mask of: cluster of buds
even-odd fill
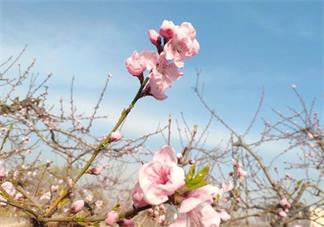
[[[237,160],[232,160],[233,167],[234,171],[229,173],[229,175],[236,178],[240,180],[243,180],[247,174],[246,170],[245,172],[244,170],[242,164],[236,161]]]
[[[165,225],[166,223],[166,209],[164,205],[162,203],[161,205],[153,206],[153,207],[148,209],[147,213],[149,217],[156,221],[161,225]]]
[[[290,207],[291,209],[291,204],[289,202],[286,197],[285,197],[281,199],[278,205],[279,209],[278,213],[279,217],[283,218],[287,217],[287,215],[289,211]]]
[[[159,151],[154,154],[152,161],[147,163],[142,166],[139,172],[139,181],[136,185],[132,194],[134,207],[139,208],[150,205],[153,207],[149,212],[150,216],[158,220],[161,224],[165,224],[165,212],[161,205],[168,201],[179,207],[177,217],[169,227],[181,227],[184,223],[197,224],[202,227],[213,226],[218,227],[222,221],[227,221],[230,217],[225,210],[219,209],[215,210],[213,206],[217,206],[217,202],[223,192],[227,192],[231,187],[220,189],[209,184],[205,179],[209,170],[208,165],[196,173],[195,166],[193,163],[186,177],[183,168],[178,165],[179,158],[172,147],[165,145]]]

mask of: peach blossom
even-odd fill
[[[160,30],[160,35],[167,39],[171,39],[173,37],[174,33],[174,31],[176,27],[172,21],[164,20],[161,25]]]
[[[152,96],[158,100],[162,100],[166,98],[167,97],[165,94],[166,90],[171,87],[173,81],[174,81],[178,79],[183,75],[182,73],[178,71],[178,69],[175,64],[171,63],[169,63],[166,59],[164,54],[161,54],[160,57],[158,66],[152,70],[152,71],[149,75],[150,80],[149,81],[149,85],[148,85],[150,89],[149,91]]]
[[[146,69],[146,65],[144,61],[142,59],[142,55],[139,53],[135,51],[134,51],[130,57],[126,59],[126,67],[129,73],[134,76],[138,76],[142,74]]]
[[[134,51],[130,57],[126,59],[126,67],[129,73],[134,76],[140,76],[147,68],[147,70],[151,70],[157,64],[158,60],[158,54],[150,51],[145,51],[141,53],[139,53],[136,51]]]
[[[164,48],[164,52],[167,60],[174,60],[175,65],[180,68],[184,66],[184,60],[187,58],[197,55],[199,51],[200,47],[200,46],[196,38],[196,32],[194,28],[191,23],[187,22],[183,22],[180,26],[176,26],[172,33],[174,33],[172,37],[167,43]]]
[[[184,174],[184,170],[177,165],[177,158],[175,153],[173,149],[169,146],[163,146],[154,156],[152,161],[142,166],[139,172],[139,184],[143,192],[145,201],[152,205],[157,205],[162,203],[168,200],[168,196],[174,194],[177,189],[184,185],[184,180],[185,176]]]

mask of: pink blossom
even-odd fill
[[[141,54],[135,51],[134,51],[132,55],[128,58],[127,57],[126,63],[126,67],[128,71],[131,75],[138,76],[142,74],[146,69],[146,65],[142,58]]]
[[[159,61],[159,54],[158,54],[154,52],[149,51],[145,51],[141,53],[143,60],[144,61],[146,65],[146,69],[149,70],[150,70],[156,67],[156,66]]]
[[[102,173],[103,169],[103,167],[101,166],[97,166],[99,167],[93,167],[88,169],[90,170],[86,171],[90,174],[96,175],[100,175]]]
[[[21,193],[17,192],[14,186],[11,182],[7,181],[1,184],[2,189],[6,191],[6,193],[7,193],[16,200],[18,200],[24,197],[23,196]],[[1,206],[5,206],[6,204],[7,203],[2,203],[7,201],[8,200],[1,196],[0,197],[0,201],[4,201],[0,203]]]
[[[158,100],[163,100],[167,98],[167,97],[165,94],[166,90],[170,87],[171,87],[171,81],[163,79],[166,77],[164,75],[160,73],[155,69],[153,69],[149,76],[150,80],[149,81],[149,92],[152,96]]]
[[[192,191],[188,192],[185,196],[186,199],[182,202],[179,211],[181,213],[185,213],[193,209],[200,204],[204,202],[212,203],[213,201],[213,197],[216,195],[221,193],[221,189],[220,191],[217,187],[211,185],[207,185],[205,186]]]
[[[234,160],[232,160],[233,165],[236,175],[236,177],[240,179],[241,180],[243,180],[246,175],[247,175],[246,171],[243,170],[241,163],[238,162]]]
[[[150,29],[148,33],[149,34],[149,38],[152,44],[153,44],[158,47],[159,46],[161,45],[161,37],[157,31],[153,29]]]
[[[109,138],[110,142],[114,142],[119,141],[122,137],[122,135],[118,132],[112,132],[109,136]]]
[[[149,75],[150,80],[149,81],[149,86],[148,84],[150,94],[158,100],[162,100],[166,98],[167,97],[165,94],[166,90],[172,85],[172,82],[178,79],[183,75],[182,73],[178,71],[178,69],[175,64],[171,63],[169,63],[166,59],[164,54],[161,54],[160,57],[158,66],[152,70],[152,71]]]
[[[160,30],[160,35],[167,39],[171,39],[173,37],[175,30],[176,27],[172,21],[164,20],[161,25]]]
[[[185,176],[184,174],[184,170],[177,165],[177,158],[175,153],[173,149],[169,146],[163,146],[154,156],[152,161],[142,166],[139,172],[139,184],[144,194],[144,198],[149,204],[153,205],[157,205],[162,203],[168,200],[168,196],[172,195],[178,189],[185,184],[184,180]]]
[[[244,179],[244,178],[246,175],[247,174],[246,171],[245,172],[242,168],[238,168],[237,171],[237,175],[239,179]]]
[[[134,76],[140,76],[147,68],[147,70],[151,70],[157,64],[158,60],[158,54],[153,52],[147,51],[145,51],[141,53],[134,51],[130,57],[126,59],[126,67],[129,73]]]
[[[197,55],[199,51],[200,47],[200,46],[196,38],[196,32],[194,28],[191,23],[187,22],[183,22],[180,26],[176,26],[173,30],[173,34],[172,38],[168,41],[164,48],[164,52],[167,60],[174,60],[175,65],[178,67],[182,67],[184,66],[184,62],[183,61],[187,58]]]
[[[129,219],[123,219],[122,224],[121,222],[121,227],[135,227],[135,224],[133,220]]]
[[[84,201],[82,200],[76,200],[76,201],[72,203],[70,211],[72,212],[70,213],[76,213],[83,209],[84,205]]]
[[[179,209],[179,215],[175,222],[170,225],[170,227],[195,226],[209,227],[210,226],[219,226],[221,221],[228,220],[230,217],[226,211],[222,210],[216,211],[211,205],[213,201],[213,197],[222,192],[218,188],[210,185],[206,185],[206,186],[199,188],[195,190],[191,191],[185,195],[185,199],[183,200]]]
[[[287,217],[287,213],[283,210],[281,209],[278,213],[278,215],[282,218],[283,218]]]
[[[106,220],[105,218],[105,223],[112,226],[116,224],[118,220],[119,216],[119,214],[118,213],[114,211],[110,211],[107,215]]]
[[[138,208],[143,207],[148,205],[149,204],[145,201],[144,196],[143,190],[141,188],[139,184],[140,183],[137,183],[134,188],[132,192],[133,204],[134,206]]]
[[[16,190],[14,186],[11,182],[7,181],[2,184],[1,183],[1,187],[11,196],[14,196],[16,192]]]
[[[286,197],[285,197],[281,199],[279,203],[282,208],[285,209],[290,209],[291,208],[291,204],[289,202]]]

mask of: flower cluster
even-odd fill
[[[143,82],[144,73],[147,69],[149,81],[144,95],[151,95],[158,100],[162,100],[166,98],[165,91],[172,86],[172,82],[180,78],[184,74],[178,70],[184,66],[184,60],[198,54],[200,46],[196,38],[196,32],[191,23],[185,22],[180,25],[176,25],[171,21],[164,20],[160,28],[159,33],[154,29],[149,30],[149,38],[152,43],[157,48],[157,52],[147,51],[140,52],[134,51],[130,57],[126,61],[126,68],[130,74],[137,77]]]
[[[24,197],[23,196],[20,192],[18,192],[12,183],[8,181],[7,181],[3,183],[2,182],[1,187],[9,196],[13,197],[14,200],[19,200]],[[0,205],[2,206],[6,206],[7,204],[7,199],[1,196],[0,197]]]
[[[195,180],[198,184],[190,189],[190,182],[187,178],[183,169],[178,164],[178,159],[173,149],[169,146],[163,146],[154,156],[152,161],[147,163],[142,166],[139,172],[139,181],[136,185],[132,194],[134,207],[138,208],[150,205],[154,207],[153,212],[156,207],[160,207],[165,202],[174,200],[173,201],[175,205],[180,204],[178,212],[179,214],[175,221],[170,226],[175,227],[196,225],[199,226],[219,226],[221,221],[228,220],[230,217],[225,210],[215,210],[212,206],[214,205],[216,197],[220,197],[223,191],[216,187],[203,182],[202,177],[199,183],[196,178]],[[199,172],[198,176],[204,176],[203,172]],[[200,183],[205,183],[200,186],[199,187]],[[151,216],[155,218],[159,213],[156,216]]]

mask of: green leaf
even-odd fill
[[[197,189],[206,185],[208,185],[208,182],[204,180],[200,181],[200,182],[196,184],[186,185],[190,190]]]
[[[186,182],[190,182],[193,178],[195,173],[195,167],[196,167],[194,163],[190,168],[185,180]]]
[[[204,186],[208,184],[208,183],[205,179],[207,175],[209,172],[209,166],[207,165],[204,167],[195,175],[195,165],[192,165],[186,177],[185,182],[186,182],[185,191],[190,191],[194,189],[197,189]]]
[[[195,184],[199,184],[200,182],[204,180],[207,175],[209,171],[209,166],[207,165],[202,169],[200,170],[192,180],[191,183]]]

